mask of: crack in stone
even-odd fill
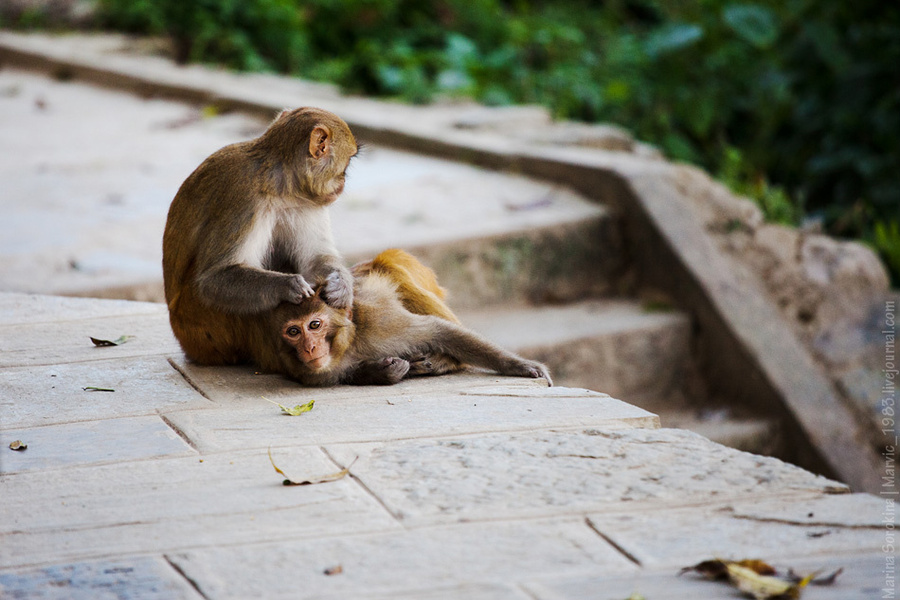
[[[163,558],[177,574],[187,582],[200,596],[206,600],[208,600],[209,596],[203,592],[198,582],[187,574],[169,555],[165,554],[164,553]]]
[[[732,513],[732,518],[747,520],[764,523],[774,523],[805,527],[816,528],[861,529],[861,530],[872,529],[882,529],[884,525],[878,524],[852,524],[823,521],[802,521],[786,518],[766,517]]]

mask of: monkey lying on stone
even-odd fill
[[[343,383],[358,384],[395,384],[408,375],[440,374],[458,370],[464,365],[487,368],[504,375],[546,379],[552,385],[548,369],[538,362],[527,360],[500,348],[462,326],[443,301],[443,293],[432,271],[404,251],[390,250],[355,268],[355,294],[352,309],[331,307],[317,295],[297,303],[283,303],[272,311],[249,320],[248,340],[254,362],[267,371],[282,373],[306,385],[326,386]]]

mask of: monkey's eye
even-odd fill
[[[314,320],[309,323],[309,326],[308,326],[310,330],[316,330],[320,328],[321,326],[321,321],[319,320]]]
[[[301,331],[297,326],[292,326],[288,328],[286,332],[288,336],[294,337],[298,336],[301,332]]]

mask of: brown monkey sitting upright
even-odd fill
[[[209,365],[240,363],[249,359],[241,324],[247,316],[272,310],[283,302],[299,302],[314,295],[311,282],[324,281],[319,297],[337,309],[352,306],[352,277],[334,246],[327,207],[342,193],[347,165],[359,148],[346,122],[329,112],[311,107],[283,111],[261,136],[253,140],[224,147],[207,158],[183,183],[170,207],[163,240],[163,264],[165,291],[173,332],[190,360]]]
[[[352,310],[335,308],[326,304],[317,295],[298,304],[284,303],[271,312],[251,320],[253,358],[262,369],[287,375],[306,385],[365,384],[393,384],[401,380],[418,363],[418,373],[443,372],[446,364],[450,370],[459,363],[490,369],[505,375],[551,379],[545,365],[519,357],[496,346],[461,326],[437,294],[423,303],[414,285],[404,301],[401,291],[404,283],[397,276],[405,267],[391,271],[391,260],[379,255],[369,266],[358,269]],[[404,252],[404,265],[418,264],[424,273],[430,271]],[[427,365],[432,359],[444,357],[448,362],[430,370]],[[450,318],[436,316],[435,297]],[[411,305],[433,314],[417,314],[409,310]]]

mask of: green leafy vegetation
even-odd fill
[[[891,263],[896,283],[900,278],[896,262],[900,211],[900,3],[871,0],[723,0],[605,0],[205,0],[98,0],[101,25],[131,32],[171,35],[180,61],[216,61],[235,68],[270,70],[336,83],[347,91],[424,103],[439,97],[470,97],[487,104],[540,103],[561,118],[619,123],[673,158],[702,165],[738,191],[754,198],[772,220],[793,224],[808,216],[822,221],[829,233],[867,240]]]

